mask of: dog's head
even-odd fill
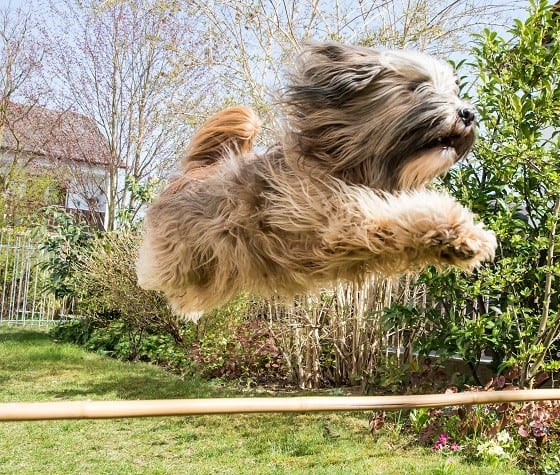
[[[287,120],[287,145],[289,153],[310,166],[317,166],[328,173],[349,182],[390,191],[419,188],[435,177],[444,173],[457,161],[467,154],[475,140],[475,115],[473,107],[459,98],[457,79],[451,67],[446,63],[416,52],[375,50],[329,43],[308,45],[301,54],[282,98]]]

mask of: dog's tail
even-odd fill
[[[195,134],[181,163],[184,172],[197,168],[208,166],[216,162],[228,152],[232,152],[236,154],[249,152],[252,148],[254,139],[260,129],[260,120],[252,109],[245,107],[232,107],[221,111],[210,117]]]

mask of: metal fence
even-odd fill
[[[39,249],[37,242],[29,232],[16,232],[11,229],[0,229],[0,324],[18,324],[45,325],[54,322],[64,313],[64,303],[44,291],[44,287],[46,280],[46,274],[39,265],[45,256]]]

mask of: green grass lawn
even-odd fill
[[[456,456],[452,466],[443,472],[447,457],[412,445],[395,430],[374,439],[368,433],[368,413],[320,413],[316,414],[287,414],[211,416],[102,420],[83,420],[0,423],[0,474],[252,474],[430,474],[445,473],[468,474],[515,474],[520,472],[511,467],[483,467],[467,464]],[[232,390],[201,380],[183,380],[147,364],[119,362],[67,344],[56,344],[40,331],[0,327],[0,402],[80,400],[125,400],[232,396]]]

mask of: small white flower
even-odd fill
[[[493,456],[500,457],[505,457],[506,455],[505,451],[504,451],[503,447],[497,444],[493,444],[488,450],[488,454]]]
[[[501,444],[508,444],[511,440],[511,438],[509,434],[506,430],[503,430],[499,432],[496,437],[497,441]]]
[[[486,455],[490,446],[490,441],[486,441],[477,445],[477,451],[479,455]]]
[[[508,454],[506,453],[504,449],[497,441],[493,440],[489,440],[483,443],[482,443],[477,446],[477,451],[479,456],[488,458],[499,459],[505,459],[509,458]]]

